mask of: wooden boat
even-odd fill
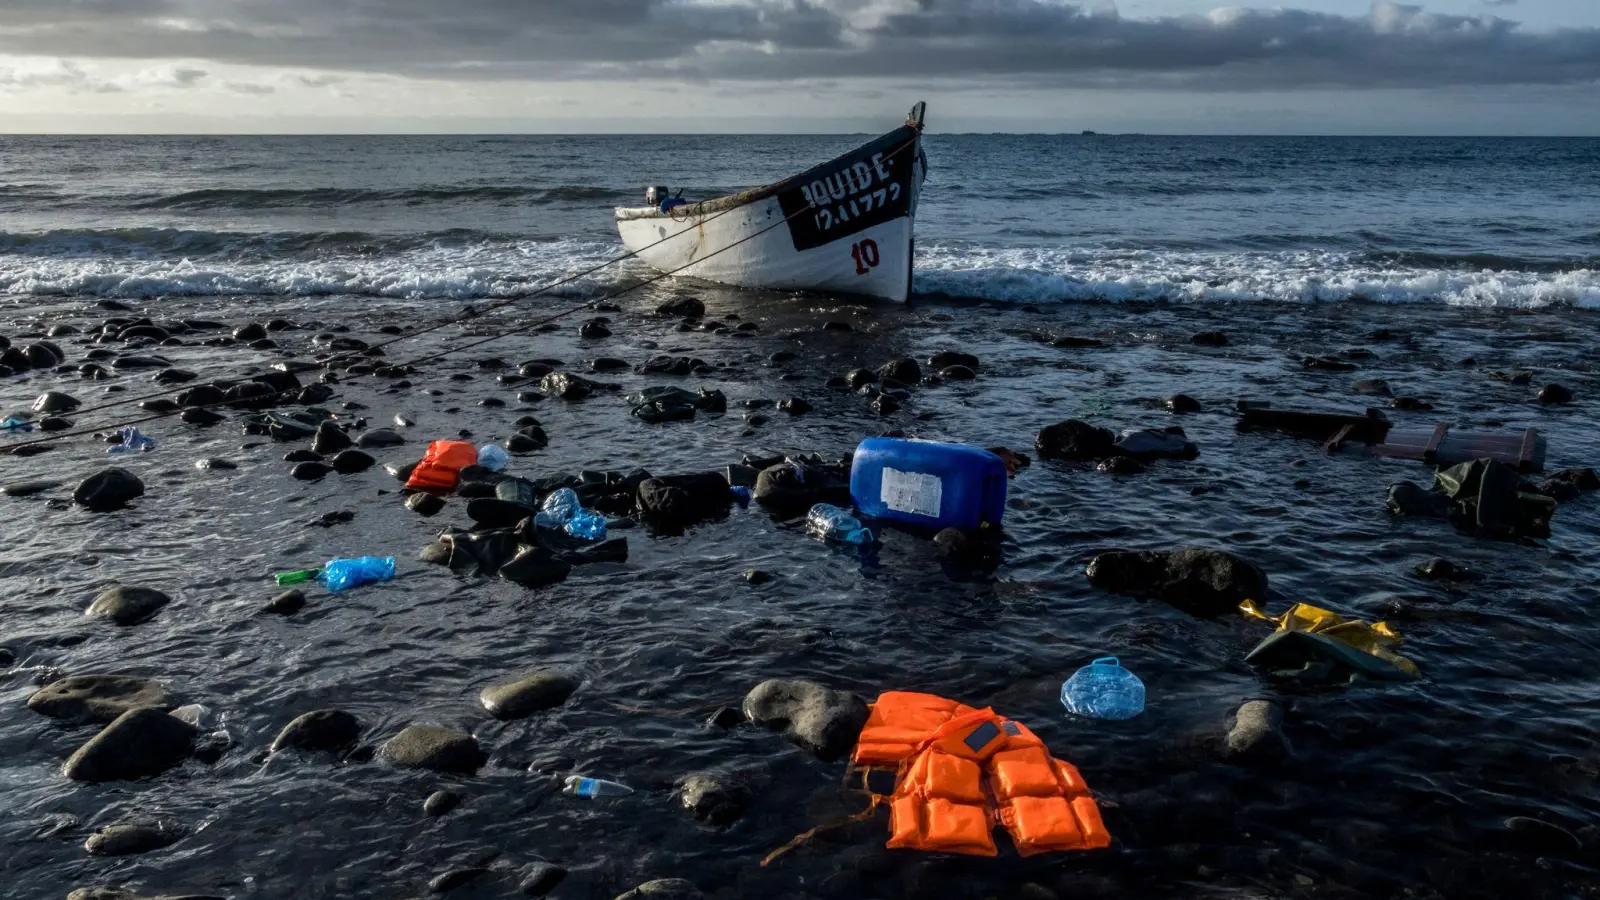
[[[661,196],[663,189],[653,188],[646,194],[651,206],[615,209],[618,228],[625,247],[657,270],[743,287],[852,294],[904,302],[910,294],[913,250],[913,225],[925,167],[921,144],[925,103],[917,103],[903,126],[829,162],[772,184],[723,197],[688,204]]]

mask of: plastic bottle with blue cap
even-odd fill
[[[564,779],[563,792],[570,795],[593,799],[626,796],[634,793],[633,789],[618,782],[583,776],[572,775]]]
[[[825,540],[861,545],[870,544],[874,539],[872,532],[863,525],[861,521],[848,511],[830,504],[815,504],[807,515],[807,531],[815,537]]]

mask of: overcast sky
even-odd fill
[[[1166,133],[1600,134],[1600,0],[1283,0],[1283,5],[1225,5],[1209,0],[147,0],[0,0],[0,132],[715,131],[880,131],[892,126],[914,99],[928,99],[935,131],[1135,131]]]

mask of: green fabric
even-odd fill
[[[1326,635],[1297,631],[1280,631],[1266,637],[1246,658],[1247,663],[1271,670],[1276,676],[1320,683],[1334,683],[1365,680],[1397,681],[1410,680],[1416,676],[1381,658],[1365,652]]]
[[[1435,489],[1451,500],[1449,517],[1457,525],[1471,532],[1490,537],[1548,537],[1550,521],[1557,507],[1554,500],[1527,489],[1517,472],[1506,464],[1485,458],[1438,470],[1435,475]]]

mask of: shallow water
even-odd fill
[[[916,291],[1032,304],[1079,300],[1380,301],[1491,307],[1600,306],[1600,140],[1589,138],[1303,138],[933,134],[926,139],[931,172],[919,206]],[[548,281],[611,256],[617,247],[612,207],[640,203],[646,184],[663,185],[701,199],[773,182],[858,146],[866,136],[595,136],[99,137],[0,136],[0,293],[124,297],[293,295],[449,299],[522,296]],[[640,272],[627,266],[600,273],[583,285],[607,288]]]
[[[1380,378],[1436,407],[1391,418],[1493,430],[1536,426],[1549,437],[1549,470],[1597,461],[1593,314],[1566,308],[1520,311],[1350,304],[1016,306],[928,302],[900,309],[697,287],[714,317],[734,313],[761,326],[754,336],[679,333],[648,313],[662,294],[628,295],[607,340],[577,340],[578,315],[551,334],[515,337],[427,365],[407,392],[375,379],[349,379],[329,406],[357,400],[375,427],[402,413],[418,422],[379,462],[411,462],[434,437],[504,438],[517,415],[536,415],[552,438],[548,451],[514,460],[516,475],[644,467],[657,474],[716,470],[754,450],[839,454],[882,430],[1029,450],[1039,427],[1071,417],[1115,427],[1182,425],[1203,454],[1125,478],[1038,460],[1011,483],[1004,564],[989,577],[943,570],[930,543],[892,530],[868,557],[823,545],[754,506],[672,537],[631,529],[628,563],[577,568],[567,582],[534,592],[415,561],[442,526],[468,523],[458,500],[433,520],[409,513],[382,469],[305,484],[288,478],[283,446],[221,426],[150,423],[157,451],[120,462],[144,478],[148,494],[125,512],[95,515],[60,503],[76,480],[107,463],[102,448],[80,438],[35,458],[5,458],[6,482],[49,476],[68,486],[0,504],[0,642],[19,658],[0,678],[0,897],[47,898],[93,882],[259,898],[414,897],[443,869],[492,857],[491,874],[451,896],[515,896],[515,868],[541,857],[573,871],[554,896],[609,898],[648,878],[685,877],[717,897],[1015,897],[1031,881],[1065,896],[1594,897],[1596,868],[1552,841],[1529,847],[1501,824],[1509,816],[1533,816],[1576,834],[1593,860],[1600,800],[1600,627],[1592,621],[1600,496],[1561,505],[1549,541],[1517,545],[1463,536],[1442,522],[1392,520],[1383,507],[1387,484],[1431,475],[1421,463],[1322,454],[1314,443],[1234,430],[1235,399],[1357,410],[1380,401],[1351,391],[1356,378]],[[706,728],[706,717],[768,677],[809,678],[869,697],[891,688],[935,691],[1024,721],[1084,773],[1118,842],[1101,853],[974,861],[885,851],[886,819],[829,831],[763,869],[758,860],[799,833],[860,811],[863,798],[839,785],[842,774],[763,730]],[[1298,600],[1394,624],[1425,677],[1414,684],[1310,689],[1278,687],[1241,662],[1266,628],[1236,617],[1211,620],[1089,588],[1082,567],[1100,549],[1226,547],[1269,572],[1275,612]],[[156,676],[180,703],[203,703],[232,746],[214,766],[193,761],[154,780],[95,786],[66,781],[57,769],[94,728],[64,726],[26,710],[26,697],[52,675],[110,671]],[[596,374],[631,389],[661,382],[725,390],[730,413],[656,427],[631,419],[619,397],[519,405],[474,359],[628,359],[680,351],[722,367],[709,379]],[[290,718],[326,706],[355,712],[371,745],[415,721],[471,730],[491,756],[476,778],[262,753]],[[273,335],[291,356],[311,358],[310,335],[338,322],[370,341],[381,323],[432,324],[442,307],[340,298],[166,299],[147,308],[159,320],[201,315],[237,324],[282,315],[306,327]],[[900,413],[880,420],[859,397],[822,384],[852,367],[959,347],[982,357],[981,378],[919,389]],[[314,588],[306,610],[289,618],[256,614],[275,592],[271,573],[365,552],[399,556],[399,579],[334,597]],[[1147,712],[1125,724],[1070,720],[1056,699],[1062,679],[1099,655],[1116,655],[1148,685]],[[1208,745],[1243,699],[1282,699],[1296,759],[1287,769],[1255,769],[1218,762]],[[564,707],[517,722],[495,722],[475,704],[483,686],[546,664],[574,668],[585,683]],[[756,787],[750,813],[725,830],[694,823],[671,796],[677,778],[704,769],[731,773]],[[80,847],[88,832],[132,813],[168,815],[198,831],[169,849],[122,859],[89,858]],[[176,599],[151,622],[125,629],[82,617],[95,593],[114,582],[156,586]],[[108,315],[85,298],[10,297],[0,315],[12,339],[50,323],[91,327]],[[55,388],[96,404],[106,383],[148,392],[146,376],[101,383],[38,373],[0,381],[5,411]],[[270,352],[188,345],[158,351],[207,378],[256,371],[278,358]],[[512,310],[391,347],[391,360],[424,354],[536,314]],[[559,794],[560,777],[575,772],[624,780],[639,792],[617,802],[589,802]],[[806,397],[814,412],[745,430],[743,401]],[[1487,576],[1454,588],[1415,578],[1410,568],[1440,554]],[[1353,373],[1304,372],[1298,356],[1359,347],[1376,354]],[[447,785],[466,795],[461,809],[438,820],[421,815],[422,798]],[[1573,389],[1577,403],[1542,408],[1532,393],[1551,380]],[[1067,333],[1104,339],[1106,348],[1057,349],[1038,337]],[[1182,390],[1206,411],[1175,417],[1153,402]],[[1233,339],[1225,349],[1192,346],[1191,334],[1220,327]],[[1488,371],[1535,368],[1533,386],[1506,385]],[[322,512],[354,510],[350,524],[308,528]],[[205,455],[237,461],[235,473],[194,469]],[[757,588],[740,578],[752,566],[779,576]],[[117,421],[110,413],[73,416],[81,427]],[[851,321],[854,333],[821,330],[826,320]],[[63,338],[71,362],[87,349]]]

